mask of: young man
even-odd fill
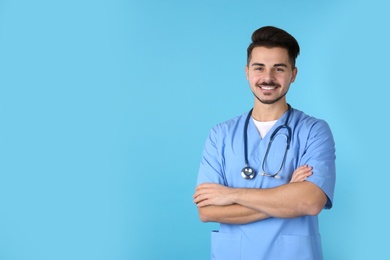
[[[254,31],[247,55],[246,75],[250,88],[254,95],[254,105],[251,111],[214,127],[211,131],[205,145],[198,176],[198,184],[193,198],[198,208],[200,219],[204,222],[220,222],[220,230],[212,232],[212,259],[233,260],[242,259],[246,260],[257,259],[309,259],[318,260],[323,258],[317,216],[323,208],[330,209],[332,205],[335,182],[335,146],[331,131],[326,122],[307,115],[289,105],[286,100],[286,95],[298,72],[295,61],[299,53],[299,45],[293,36],[278,28],[267,26]]]

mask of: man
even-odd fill
[[[220,230],[212,232],[212,259],[233,260],[270,259],[312,259],[317,260],[323,258],[318,223],[318,215],[324,207],[329,210],[332,206],[335,181],[335,148],[332,133],[326,122],[307,115],[289,105],[286,100],[286,95],[298,72],[295,61],[299,53],[299,45],[293,36],[278,28],[267,26],[255,31],[247,51],[246,75],[250,88],[254,95],[254,105],[253,110],[214,127],[211,131],[205,145],[198,176],[198,184],[193,198],[198,208],[200,219],[204,222],[220,222]]]

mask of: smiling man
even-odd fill
[[[285,31],[268,25],[255,31],[247,51],[246,77],[254,97],[253,109],[242,115],[215,126],[211,131],[205,144],[198,176],[198,183],[193,199],[198,208],[200,219],[204,222],[220,222],[220,230],[212,232],[212,259],[233,260],[243,259],[247,260],[256,259],[309,259],[318,260],[323,258],[318,223],[318,215],[321,211],[332,207],[335,182],[335,146],[331,130],[326,122],[307,115],[301,111],[293,108],[286,102],[286,95],[298,72],[295,61],[299,53],[299,45],[295,38]]]

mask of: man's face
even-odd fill
[[[278,47],[269,48],[263,47],[255,47],[252,51],[251,59],[246,67],[246,76],[252,91],[258,101],[264,104],[273,104],[277,102],[285,102],[285,96],[289,89],[290,84],[294,81],[297,74],[297,68],[293,68],[290,62],[287,49]]]

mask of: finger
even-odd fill
[[[206,193],[202,192],[197,192],[193,195],[193,199],[200,198],[200,197],[204,197],[205,195],[204,194]]]
[[[196,206],[199,207],[197,208],[204,207],[203,203],[201,202],[197,203],[196,202]]]
[[[307,165],[303,165],[299,167],[296,169],[300,171],[305,171],[310,170],[310,167]]]
[[[210,200],[212,197],[212,195],[208,193],[201,193],[203,194],[199,194],[193,199],[194,203],[198,203],[205,200]]]
[[[294,173],[290,182],[299,182],[305,180],[306,180],[306,178],[312,174],[311,168],[307,167],[302,167],[304,168],[298,168]]]
[[[211,202],[208,200],[205,200],[198,202],[196,205],[198,208],[207,206],[211,205]]]
[[[313,174],[312,173],[309,169],[308,171],[306,171],[299,173],[296,177],[297,180],[300,181],[306,180],[307,178],[308,177]]]
[[[214,183],[203,183],[201,184],[196,187],[197,189],[206,187],[211,185]]]
[[[200,192],[198,191],[196,191],[192,197],[193,198],[195,198],[200,195]]]
[[[311,170],[309,169],[302,169],[298,171],[293,174],[297,177],[308,176],[310,174]]]
[[[206,199],[202,196],[200,195],[196,197],[193,199],[194,204],[195,203],[196,204],[202,201],[203,200],[204,200]]]
[[[301,166],[299,167],[295,170],[293,174],[295,174],[296,175],[306,171],[307,169],[307,167],[305,166]]]
[[[295,179],[296,179],[305,174],[305,171],[303,170],[296,170],[293,174],[292,178]]]
[[[294,171],[294,174],[305,174],[309,173],[312,169],[313,168],[306,165],[299,167]]]
[[[222,185],[215,183],[203,183],[199,185],[196,188],[196,190],[202,189],[206,189],[215,188],[221,186],[222,186]]]
[[[212,192],[212,188],[208,185],[204,185],[203,184],[199,185],[196,189],[194,194],[193,197],[196,197],[202,194],[204,194]]]

